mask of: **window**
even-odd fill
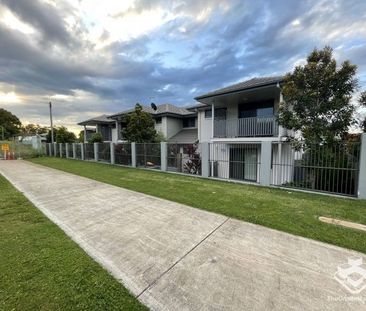
[[[215,119],[226,119],[226,108],[218,108],[216,109],[215,110]],[[212,118],[212,109],[208,110],[205,110],[205,118]]]
[[[162,123],[162,119],[163,118],[159,117],[155,119],[156,124],[161,124]]]
[[[211,118],[212,116],[212,109],[208,110],[205,110],[205,118]]]
[[[197,126],[196,125],[196,118],[185,118],[187,119],[183,119],[183,128],[188,128]]]
[[[240,118],[261,117],[270,117],[274,115],[274,105],[273,100],[268,100],[266,101],[258,102],[254,102],[250,103],[240,104],[238,108],[238,117]]]

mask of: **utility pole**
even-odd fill
[[[50,119],[51,131],[51,141],[53,145],[54,142],[54,137],[53,126],[52,111],[52,104],[53,103],[49,102]]]

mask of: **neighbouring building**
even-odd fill
[[[144,111],[151,114],[155,122],[155,129],[159,132],[166,138],[168,142],[181,143],[190,143],[198,141],[197,117],[197,113],[195,109],[189,109],[175,106],[171,104],[161,104],[163,105],[158,105],[156,110],[148,106],[142,106]],[[124,122],[124,116],[134,111],[134,108],[110,115],[104,115],[83,121],[77,124],[84,126],[84,141],[87,142],[90,136],[90,133],[96,132],[101,134],[104,142],[124,142],[123,133],[123,129],[126,125]]]

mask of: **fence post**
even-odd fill
[[[98,143],[94,143],[94,159],[97,163],[98,159],[98,153],[99,145]]]
[[[63,147],[61,142],[59,145],[59,153],[61,159],[62,157],[62,155]]]
[[[160,144],[162,145],[160,146],[161,152],[160,159],[161,161],[161,171],[167,171],[167,142],[162,142]]]
[[[201,145],[201,165],[202,177],[204,177],[208,178],[210,175],[210,170],[209,151],[209,143],[207,142],[202,142]]]
[[[72,143],[73,155],[73,159],[76,159],[76,143]]]
[[[360,156],[359,163],[359,171],[358,190],[358,198],[362,199],[366,199],[366,133],[362,133],[361,136]]]
[[[69,158],[69,144],[67,143],[65,143],[65,157],[68,158]]]
[[[57,157],[57,143],[54,143],[54,156]]]
[[[133,142],[131,144],[131,161],[132,167],[136,167],[137,166],[136,163],[136,144],[137,143]]]
[[[52,144],[50,143],[46,144],[48,145],[48,152],[49,150],[48,155],[48,156],[52,156]]]
[[[110,142],[110,158],[111,164],[115,164],[115,152],[114,143],[112,142]]]
[[[261,184],[265,186],[270,186],[271,182],[271,167],[272,147],[272,142],[270,141],[262,141],[261,146],[260,170],[260,181],[259,179],[260,184]]]
[[[81,160],[85,160],[85,153],[84,144],[82,143],[80,143],[81,153]]]

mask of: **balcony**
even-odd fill
[[[219,119],[214,121],[214,138],[227,138],[250,137],[269,137],[278,136],[278,123],[275,116],[271,116],[269,117],[256,117],[233,119]]]

